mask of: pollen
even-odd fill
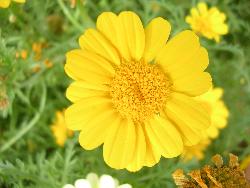
[[[117,68],[114,78],[111,82],[111,88],[110,92],[112,100],[114,106],[121,115],[127,118],[131,118],[135,122],[142,122],[151,117],[155,114],[159,114],[164,107],[170,94],[172,84],[169,78],[161,69],[158,65],[153,64],[149,64],[145,62],[141,61],[137,62],[124,62]]]

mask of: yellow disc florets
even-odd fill
[[[117,68],[116,73],[111,83],[111,94],[113,103],[116,109],[120,112],[122,116],[130,118],[136,122],[141,122],[155,114],[160,112],[165,104],[170,92],[171,83],[169,79],[157,65],[148,64],[142,61],[140,62],[124,62]]]

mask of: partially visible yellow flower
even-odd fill
[[[229,115],[229,112],[223,100],[222,99],[223,93],[223,89],[218,87],[219,88],[212,88],[206,93],[196,98],[204,105],[204,106],[208,111],[211,117],[211,126],[207,129],[205,134],[209,137],[211,138],[215,138],[217,137],[219,133],[219,129],[220,129],[224,128],[227,124],[228,119]]]
[[[179,33],[167,42],[170,33],[171,27],[168,21],[159,17],[154,19],[144,28],[139,16],[130,11],[125,11],[117,15],[111,12],[104,12],[97,19],[96,29],[87,29],[79,39],[80,47],[67,53],[65,71],[74,81],[67,90],[66,95],[73,104],[65,111],[65,118],[68,128],[80,132],[79,139],[80,145],[88,151],[103,145],[103,154],[105,162],[110,166],[116,169],[127,169],[131,171],[137,171],[144,166],[151,167],[160,161],[160,157],[172,158],[180,155],[183,151],[183,146],[189,146],[197,144],[201,139],[200,132],[206,130],[210,125],[210,117],[204,106],[194,98],[208,91],[211,86],[211,75],[205,71],[209,63],[208,54],[205,48],[200,45],[199,39],[195,33],[187,30]]]
[[[8,8],[10,5],[11,1],[13,1],[19,3],[24,3],[27,1],[25,0],[0,0],[0,8]]]
[[[217,42],[221,41],[220,40],[220,36],[228,33],[228,26],[225,22],[226,18],[225,14],[219,11],[217,7],[211,7],[209,10],[207,6],[204,2],[199,2],[196,9],[193,7],[190,11],[190,15],[186,17],[186,21],[191,27],[193,31],[200,34],[209,39],[213,39]]]
[[[185,146],[184,149],[183,153],[181,157],[182,157],[183,161],[188,161],[194,158],[198,159],[199,160],[203,159],[204,157],[204,152],[211,142],[211,140],[207,138],[204,138],[204,139],[200,141],[197,145],[191,146]]]
[[[244,170],[246,177],[246,178],[248,181],[249,183],[250,181],[250,155],[248,155],[248,156],[244,158],[240,165],[240,167],[243,171]]]
[[[249,165],[250,167],[250,155],[249,155],[245,158],[244,158],[240,165],[241,169],[243,169],[243,170],[247,168]]]
[[[184,151],[182,155],[182,158],[186,161],[190,160],[194,157],[198,159],[199,160],[203,158],[204,156],[204,152],[207,147],[211,142],[210,138],[215,138],[217,137],[219,133],[219,129],[223,128],[227,125],[227,121],[229,114],[229,112],[222,99],[221,98],[223,94],[223,89],[221,88],[211,88],[209,91],[202,95],[198,97],[195,98],[203,104],[203,105],[208,111],[210,115],[211,119],[211,125],[208,129],[203,132],[202,131],[203,138],[197,145],[184,147]]]
[[[53,133],[56,140],[56,143],[60,146],[64,146],[65,142],[67,138],[73,136],[73,132],[71,130],[67,129],[64,118],[64,112],[58,111],[56,113],[56,118],[53,125],[52,124],[51,129]]]

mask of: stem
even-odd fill
[[[5,151],[9,148],[14,144],[30,130],[31,130],[33,126],[37,123],[40,118],[42,112],[43,112],[45,105],[46,101],[46,97],[47,93],[45,84],[43,82],[42,87],[42,91],[43,89],[41,100],[39,107],[39,111],[36,114],[31,120],[28,124],[27,126],[22,126],[22,129],[13,137],[8,141],[1,147],[0,148],[0,153],[4,152]]]
[[[76,20],[70,13],[66,7],[62,0],[57,0],[57,1],[63,12],[68,19],[78,30],[82,32],[83,30],[83,28]]]

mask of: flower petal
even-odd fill
[[[168,158],[176,157],[176,156],[180,155],[183,150],[183,144],[182,139],[179,132],[178,131],[172,123],[166,119],[157,115],[156,116],[145,123],[145,129],[152,145],[154,147],[165,157]]]
[[[135,127],[136,135],[135,150],[133,159],[129,165],[128,165],[127,169],[130,171],[134,172],[140,170],[143,166],[145,161],[146,149],[146,144],[143,130],[140,124],[136,124]]]
[[[178,130],[182,133],[182,137],[184,142],[184,144],[189,146],[197,144],[201,138],[201,136],[200,132],[207,129],[210,125],[210,117],[208,113],[205,108],[197,101],[191,97],[178,93],[172,93],[170,100],[167,102],[166,109],[166,113],[169,119],[177,126]]]
[[[97,174],[93,173],[88,173],[90,174],[87,174],[86,178],[90,183],[92,188],[98,187],[99,182],[99,178],[98,178]]]
[[[81,48],[99,55],[108,61],[118,65],[120,64],[120,58],[118,53],[116,50],[108,40],[98,31],[94,29],[87,29],[83,35],[79,38],[79,43]]]
[[[76,49],[78,50],[73,50],[67,53],[66,55],[66,59],[65,70],[68,75],[75,80],[83,80],[88,81],[94,83],[109,83],[114,72],[115,72],[113,68],[109,62],[100,56],[85,50]]]
[[[99,186],[97,187],[102,188],[114,188],[116,187],[114,179],[109,175],[102,175],[100,178]]]
[[[11,0],[1,0],[0,4],[0,8],[5,8],[9,7]]]
[[[144,51],[145,45],[145,35],[143,26],[140,19],[134,12],[128,11],[124,11],[120,13],[118,17],[123,32],[122,33],[125,40],[124,48],[127,48],[129,52],[131,60],[137,60],[137,61],[141,59]]]
[[[148,135],[147,136],[147,131],[145,129],[145,124],[143,127],[144,133],[146,144],[146,151],[145,162],[145,166],[151,167],[158,163],[161,157],[161,153],[153,146]]]
[[[159,63],[172,80],[174,85],[178,91],[184,92],[190,95],[194,96],[199,95],[207,91],[211,85],[211,80],[208,74],[202,75],[202,71],[208,66],[208,55],[206,49],[200,46],[199,39],[195,33],[187,30],[182,32],[171,39],[159,53],[156,58],[156,62]],[[178,82],[179,78],[181,80],[187,80],[189,83],[189,87],[186,87],[186,84],[181,86]],[[197,85],[196,83],[202,81],[202,83]],[[196,84],[191,84],[194,82]],[[200,85],[203,84],[203,87]]]
[[[118,18],[118,16],[111,12],[105,12],[98,16],[96,26],[98,30],[99,31],[114,45],[119,52],[121,56],[127,60],[128,62],[131,58],[130,57],[129,49],[127,45],[126,38],[120,36],[124,36],[126,35],[121,23]]]
[[[68,128],[72,130],[82,130],[88,121],[89,121],[94,118],[99,114],[105,111],[108,111],[113,108],[112,104],[111,99],[104,97],[89,97],[78,101],[65,110],[65,121]]]
[[[91,83],[84,81],[75,81],[68,87],[66,92],[66,96],[70,101],[75,102],[76,102],[84,98],[92,97],[105,96],[109,96],[109,90],[110,90],[109,86],[102,84],[97,84]]]
[[[173,86],[173,90],[178,92],[182,92],[186,94],[188,94],[192,96],[196,96],[202,94],[210,89],[212,85],[212,79],[209,73],[205,72],[195,72],[192,74],[190,74],[186,76],[184,76],[174,81]]]
[[[82,130],[79,136],[79,142],[82,147],[87,150],[91,150],[100,146],[104,142],[108,132],[109,132],[112,127],[113,121],[115,119],[120,115],[113,111],[115,110],[111,109],[102,112],[95,117],[89,120],[82,129]]]
[[[107,135],[106,139],[104,143],[103,152],[105,162],[111,167],[117,169],[122,169],[126,167],[132,161],[135,147],[136,140],[136,136],[135,129],[133,122],[130,120],[125,120],[117,119],[113,124],[108,135]]]
[[[146,62],[148,62],[152,61],[156,56],[156,55],[159,51],[165,44],[168,39],[171,30],[171,26],[168,21],[160,17],[153,19],[148,25],[145,30],[145,36],[146,42],[145,40],[144,58]]]
[[[80,179],[76,180],[75,184],[75,188],[91,188],[91,186],[89,182],[85,179]]]

